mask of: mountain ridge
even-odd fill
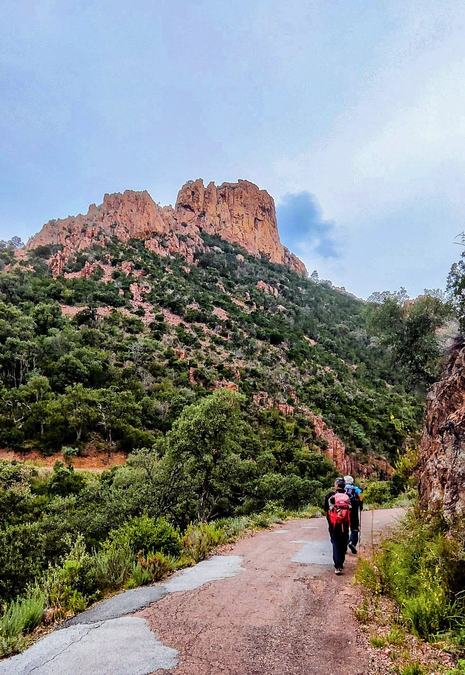
[[[74,253],[88,249],[95,245],[104,245],[112,236],[124,243],[132,239],[141,239],[147,248],[158,255],[181,255],[190,264],[194,259],[194,251],[205,251],[202,233],[218,237],[232,244],[239,245],[253,255],[263,256],[271,262],[285,265],[302,276],[308,275],[304,263],[281,243],[278,230],[274,200],[266,190],[261,190],[252,182],[241,179],[235,183],[225,182],[218,186],[212,181],[205,187],[202,178],[184,183],[178,194],[175,206],[159,206],[147,191],[126,190],[121,193],[105,194],[101,205],[90,204],[87,213],[49,221],[27,242],[26,252],[45,246],[60,247],[51,258],[50,265],[55,274],[61,274],[66,263]]]

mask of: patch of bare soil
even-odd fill
[[[69,461],[75,469],[98,472],[103,471],[114,466],[119,466],[124,464],[126,460],[126,455],[122,452],[103,453],[89,448],[82,456],[74,457]],[[31,451],[23,453],[5,449],[0,449],[0,460],[27,462],[37,467],[52,468],[56,461],[67,462],[61,452],[57,452],[50,455],[44,455],[38,451]]]

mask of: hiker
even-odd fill
[[[345,490],[349,497],[351,502],[350,519],[350,532],[348,544],[348,547],[353,554],[357,554],[357,546],[359,539],[361,520],[361,512],[363,504],[362,499],[362,489],[355,485],[353,477],[349,475],[344,477],[345,485]]]
[[[337,478],[335,482],[335,489],[326,495],[324,502],[324,510],[326,514],[331,542],[333,550],[333,559],[335,570],[335,574],[339,575],[343,573],[343,569],[349,537],[350,519],[350,512],[351,508],[350,499],[345,490],[345,482],[343,478]]]

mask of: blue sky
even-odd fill
[[[86,210],[89,203],[100,202],[104,193],[127,189],[148,189],[156,201],[172,204],[183,181],[199,177],[217,182],[247,178],[267,189],[276,199],[283,240],[304,259],[309,268],[360,295],[404,285],[413,296],[425,288],[443,286],[451,263],[460,252],[453,240],[465,227],[465,4],[460,0],[390,0],[375,2],[356,0],[139,0],[129,3],[118,0],[3,0],[0,6],[0,238],[35,233],[46,220]]]

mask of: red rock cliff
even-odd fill
[[[432,387],[428,396],[425,428],[420,447],[419,478],[420,499],[424,510],[440,511],[450,525],[464,525],[465,519],[465,345],[457,343],[452,350],[449,362],[442,379]]]
[[[87,213],[58,220],[51,220],[27,243],[27,249],[33,249],[43,245],[61,245],[63,249],[62,259],[76,251],[88,248],[94,244],[104,244],[111,235],[124,242],[132,238],[145,240],[147,247],[159,254],[177,253],[191,260],[193,250],[204,248],[200,235],[202,231],[241,246],[254,255],[260,254],[268,257],[270,261],[286,265],[301,274],[307,274],[304,264],[281,244],[277,226],[274,201],[270,195],[249,181],[241,180],[236,183],[225,183],[219,186],[211,182],[206,188],[201,179],[184,184],[179,193],[175,207],[162,207],[155,203],[147,191],[140,192],[128,191],[104,196],[103,204],[97,206],[92,203]]]

